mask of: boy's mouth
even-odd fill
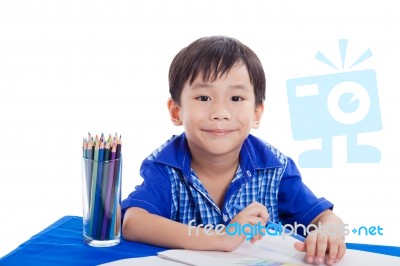
[[[227,129],[208,129],[204,130],[204,131],[212,135],[217,136],[225,136],[233,132],[235,130]]]

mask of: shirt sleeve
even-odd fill
[[[134,191],[130,193],[128,197],[122,201],[121,205],[122,211],[122,218],[129,207],[138,207],[146,210],[150,213],[165,217],[170,219],[171,213],[171,183],[166,169],[161,164],[149,159],[145,159],[141,166],[140,173],[143,178],[143,183],[136,187]]]
[[[288,158],[288,162],[284,173],[280,183],[278,195],[278,202],[279,214],[282,224],[289,224],[294,225],[295,223],[303,225],[307,227],[315,217],[325,210],[330,209],[332,210],[334,205],[324,198],[317,198],[314,194],[303,182],[299,171],[292,159]]]

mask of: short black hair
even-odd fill
[[[249,74],[250,81],[254,88],[255,100],[256,106],[262,104],[265,99],[265,91],[266,85],[265,74],[261,62],[255,53],[249,48],[234,38],[223,36],[210,36],[201,38],[193,42],[188,46],[184,48],[176,55],[171,63],[169,71],[169,91],[172,99],[178,104],[180,104],[180,97],[184,86],[186,82],[192,84],[195,78],[202,72],[204,81],[214,81],[229,71],[233,67],[239,63],[243,63],[246,67]]]

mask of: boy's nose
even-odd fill
[[[229,111],[225,108],[220,106],[219,108],[214,108],[214,109],[211,113],[210,118],[213,120],[229,120],[231,119],[231,115]]]

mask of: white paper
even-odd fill
[[[199,251],[179,249],[172,249],[160,252],[155,256],[138,258],[126,259],[104,264],[101,266],[150,265],[194,265],[198,266],[221,265],[225,266],[232,265],[262,265],[264,266],[271,265],[272,262],[281,263],[272,265],[311,265],[305,262],[305,253],[296,251],[293,246],[297,240],[290,237],[283,239],[281,237],[265,236],[262,240],[252,244],[246,241],[234,251],[230,252],[206,251]],[[333,264],[339,266],[370,265],[400,265],[400,257],[391,256],[368,252],[348,249],[343,259],[340,262]]]

